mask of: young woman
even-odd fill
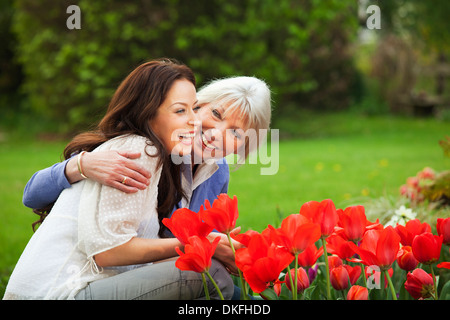
[[[183,247],[176,238],[164,238],[161,220],[168,215],[184,195],[180,180],[181,168],[171,160],[171,154],[186,155],[191,153],[195,130],[197,101],[194,76],[188,67],[165,60],[146,62],[134,70],[121,84],[112,98],[106,114],[99,124],[97,131],[82,134],[74,138],[67,146],[64,154],[67,159],[74,153],[78,153],[77,160],[80,165],[85,151],[97,152],[111,150],[123,153],[129,151],[134,154],[140,153],[140,157],[134,160],[138,166],[146,169],[151,175],[148,187],[135,193],[128,194],[86,178],[64,190],[57,199],[49,215],[32,237],[20,258],[10,278],[5,294],[4,299],[186,299],[201,298],[204,292],[201,277],[198,273],[181,271],[174,266],[174,260],[162,261],[177,255],[174,247]],[[232,281],[222,264],[214,260],[210,270],[224,296],[230,299],[234,289]],[[210,285],[210,291],[214,298],[215,288]],[[177,131],[177,140],[171,135]]]

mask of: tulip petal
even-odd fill
[[[380,236],[377,245],[376,255],[378,259],[379,266],[383,269],[389,269],[392,264],[396,259],[400,248],[399,243],[400,245],[400,238],[398,234],[394,231],[393,227],[389,226],[384,230],[380,232]]]

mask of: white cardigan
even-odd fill
[[[148,145],[144,136],[128,135],[111,139],[100,146],[94,151],[113,150],[124,150],[141,152],[141,157],[134,161],[151,172],[150,186],[133,194],[127,194],[113,188],[104,186],[89,179],[78,182],[61,193],[50,214],[29,241],[12,274],[6,289],[4,299],[73,299],[77,293],[89,283],[137,267],[131,266],[98,269],[93,258],[94,255],[125,243],[134,237],[157,238],[159,227],[157,211],[157,199],[161,168],[156,169],[159,158],[148,156],[156,154],[156,148]]]

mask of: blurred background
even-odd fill
[[[110,98],[122,79],[139,64],[152,58],[171,57],[189,65],[195,72],[199,87],[211,79],[237,75],[255,76],[264,79],[271,88],[273,96],[273,127],[280,130],[280,168],[275,176],[260,176],[258,165],[247,165],[231,173],[230,193],[239,197],[240,221],[244,228],[260,229],[299,209],[303,202],[332,198],[338,207],[361,202],[379,214],[393,213],[400,203],[412,207],[425,216],[438,207],[421,206],[399,197],[399,187],[424,167],[432,167],[437,174],[450,168],[449,158],[445,156],[446,135],[450,135],[450,1],[397,0],[393,1],[358,0],[274,0],[118,1],[0,0],[0,218],[0,274],[3,287],[32,232],[30,223],[37,219],[21,202],[23,188],[33,173],[58,161],[65,145],[75,133],[88,129],[104,114]],[[70,5],[80,6],[81,29],[68,29],[66,23],[72,14],[65,12]],[[448,215],[448,211],[440,210],[439,215]],[[367,10],[372,5],[380,10]]]
[[[448,21],[450,6],[447,1],[380,1],[332,0],[326,1],[304,0],[269,0],[227,1],[223,0],[173,1],[109,1],[1,0],[0,28],[2,44],[0,53],[1,124],[5,130],[23,123],[30,130],[25,118],[31,118],[38,131],[65,133],[84,129],[103,114],[110,98],[120,81],[135,67],[144,61],[159,57],[171,57],[189,65],[196,73],[199,86],[211,79],[239,74],[252,75],[265,79],[272,87],[274,103],[274,123],[284,116],[310,111],[319,112],[355,109],[369,113],[433,114],[438,117],[449,118],[448,104],[449,98],[448,88],[450,35]],[[77,4],[81,11],[81,29],[67,29],[66,22],[71,14],[65,12],[70,4]],[[373,14],[365,12],[370,5],[378,5],[381,29],[369,29],[366,24]],[[46,123],[45,127],[37,123],[36,118]]]

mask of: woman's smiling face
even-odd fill
[[[224,157],[231,153],[237,154],[243,146],[245,142],[245,138],[244,133],[247,128],[245,124],[245,119],[237,109],[230,112],[226,112],[228,106],[214,105],[208,103],[200,106],[196,113],[199,121],[201,121],[201,130],[199,130],[194,141],[194,156],[197,160],[199,156],[204,161],[211,158],[219,159]]]
[[[152,130],[162,142],[167,152],[167,153],[181,156],[191,153],[195,132],[197,102],[195,86],[189,81],[184,79],[175,81],[168,93],[166,98],[158,109],[156,117],[150,121],[150,126]]]

